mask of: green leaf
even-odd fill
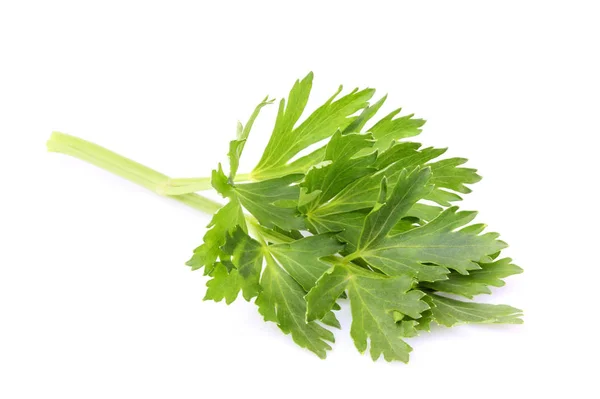
[[[212,171],[211,178],[211,184],[215,190],[225,198],[232,198],[233,194],[233,186],[228,178],[223,171],[221,163],[219,164],[217,169]]]
[[[211,278],[207,283],[207,289],[204,300],[212,300],[216,302],[219,302],[224,299],[228,305],[233,302],[237,297],[242,287],[243,281],[235,269],[228,271],[225,265],[221,262],[217,262],[214,267],[211,273]]]
[[[350,253],[355,251],[362,229],[366,215],[366,213],[357,211],[358,212],[352,212],[328,215],[321,217],[314,217],[313,215],[309,215],[308,222],[313,232],[324,234],[328,232],[338,232],[337,237],[347,244],[346,249]]]
[[[243,231],[247,231],[246,223],[242,208],[227,177],[224,173],[220,164],[217,169],[212,171],[211,184],[223,197],[229,198],[229,202],[218,210],[213,216],[207,228],[209,229],[204,235],[202,245],[196,248],[191,258],[185,263],[194,270],[205,267],[204,275],[208,275],[211,272],[216,261],[220,258],[223,253],[221,247],[225,244],[227,236],[235,231],[239,226]],[[228,261],[228,256],[224,256],[223,259]]]
[[[465,194],[470,193],[472,190],[465,185],[479,182],[482,178],[477,174],[477,170],[472,168],[461,168],[460,166],[467,162],[467,159],[463,158],[451,158],[427,164],[431,167],[433,176],[433,184],[439,188],[444,188]]]
[[[431,182],[436,188],[425,198],[444,206],[450,206],[452,202],[463,200],[458,194],[447,190],[453,190],[468,194],[471,190],[464,184],[471,184],[480,181],[481,177],[477,174],[475,169],[465,168],[459,168],[458,166],[463,164],[468,160],[461,158],[455,158],[447,159],[436,162],[426,162],[444,153],[447,149],[437,149],[429,147],[422,150],[409,146],[417,143],[400,143],[390,149],[392,159],[398,159],[390,164],[385,164],[385,152],[383,155],[378,166],[381,168],[385,166],[380,173],[386,174],[393,185],[402,169],[415,167],[423,164],[432,168],[432,175]]]
[[[427,184],[430,178],[431,172],[429,168],[419,170],[415,170],[409,173],[405,169],[401,174],[395,187],[389,198],[385,199],[385,192],[382,196],[383,187],[386,180],[383,180],[382,189],[380,190],[379,201],[367,216],[359,239],[357,251],[360,252],[374,248],[381,244],[393,227],[406,215],[410,208],[429,193],[433,187]],[[383,199],[386,203],[380,203]]]
[[[372,237],[379,240],[390,231],[394,232],[405,231],[407,222],[400,220],[405,216],[412,217],[414,213],[423,216],[433,216],[434,213],[439,214],[440,208],[414,203],[427,194],[432,189],[426,184],[431,171],[425,169],[409,174],[405,171],[401,178],[401,184],[397,184],[395,192],[382,210],[384,199],[380,197],[379,202],[374,204],[375,211],[368,214],[362,211],[345,212],[332,214],[316,212],[308,215],[308,221],[314,230],[320,233],[331,231],[338,231],[339,238],[348,244],[347,251],[352,252],[357,250],[358,243],[366,223],[370,224],[367,228],[374,229],[368,234],[376,234],[375,227],[382,228],[378,237]],[[384,225],[378,226],[378,221],[384,217],[382,212],[389,212],[389,216],[393,216],[385,221]],[[401,204],[396,204],[397,208],[393,209],[391,203],[398,202],[402,195],[406,196]],[[380,182],[380,185],[387,181],[385,179]],[[383,195],[380,188],[379,196]]]
[[[331,200],[311,212],[315,215],[320,216],[337,213],[348,212],[373,207],[377,199],[381,179],[387,176],[389,189],[393,189],[403,169],[411,170],[422,165],[431,166],[432,172],[430,182],[435,188],[425,199],[431,200],[445,206],[450,206],[451,202],[461,200],[460,196],[447,190],[453,190],[463,193],[467,193],[471,190],[465,185],[475,183],[481,179],[474,169],[457,167],[467,161],[462,158],[453,158],[431,163],[428,162],[442,154],[447,150],[430,148],[419,149],[421,145],[417,143],[397,143],[379,155],[373,166],[379,171],[358,178],[344,188]]]
[[[406,116],[396,117],[401,111],[401,107],[383,118],[367,131],[372,133],[377,142],[375,145],[375,149],[383,150],[389,147],[391,143],[395,142],[400,139],[415,136],[421,133],[421,127],[425,124],[425,120],[413,118],[414,114],[411,114]]]
[[[387,94],[374,104],[364,108],[360,115],[349,125],[343,130],[342,134],[355,133],[360,133],[365,125],[378,111],[386,100],[387,98]]]
[[[430,308],[422,312],[420,317],[416,319],[410,317],[405,315],[400,314],[401,317],[397,319],[398,324],[402,327],[405,332],[405,336],[410,337],[418,335],[419,332],[422,331],[430,332],[431,326],[433,319],[432,309],[435,305],[429,295],[425,295],[420,299],[425,302]]]
[[[230,171],[229,178],[233,181],[237,173],[239,165],[239,161],[246,142],[255,120],[258,116],[261,109],[265,106],[273,103],[275,99],[269,100],[267,95],[259,105],[258,103],[245,126],[238,122],[237,136],[236,139],[230,142],[228,155],[230,163]]]
[[[343,130],[357,118],[353,114],[369,105],[367,101],[374,95],[374,90],[370,89],[361,90],[357,89],[335,101],[342,87],[327,101],[300,124],[296,125],[305,108],[312,86],[312,72],[302,80],[296,82],[289,94],[287,104],[285,100],[281,100],[274,129],[262,157],[252,173],[253,178],[257,180],[281,176],[290,172],[285,169],[286,164],[298,153],[309,146],[330,137],[338,130]]]
[[[216,212],[207,228],[210,228],[205,234],[203,240],[203,244],[196,248],[191,258],[186,264],[195,270],[205,267],[205,274],[209,274],[213,270],[213,265],[223,252],[220,248],[225,244],[227,235],[239,228],[245,231],[247,227],[241,206],[237,200],[233,199]]]
[[[376,153],[356,158],[353,156],[363,149],[370,148],[373,144],[372,136],[354,133],[343,135],[339,131],[333,135],[327,146],[324,160],[329,162],[328,164],[320,167],[315,167],[308,172],[301,186],[306,189],[308,194],[319,191],[319,194],[303,207],[309,211],[328,201],[349,184],[357,179],[374,171],[375,169],[371,167],[377,156]]]
[[[389,277],[366,270],[349,264],[335,266],[331,271],[320,278],[315,286],[306,296],[307,306],[307,321],[317,320],[330,311],[337,298],[347,289],[350,300],[352,317],[351,335],[358,350],[362,353],[367,349],[367,341],[370,340],[370,354],[374,361],[382,355],[388,361],[399,360],[407,363],[411,349],[402,339],[402,334],[406,333],[407,329],[397,324],[394,316],[395,312],[407,315],[414,318],[419,318],[421,313],[430,307],[420,299],[425,295],[422,291],[412,290],[413,280],[407,276]]]
[[[223,252],[231,257],[231,263],[233,267],[226,275],[223,271],[227,272],[226,268],[215,269],[211,275],[213,278],[206,283],[208,287],[205,299],[212,299],[218,302],[224,297],[228,305],[235,300],[240,290],[243,292],[244,298],[248,301],[252,298],[257,296],[260,290],[259,280],[263,261],[263,254],[261,245],[249,236],[238,226],[234,233],[228,236],[225,244],[222,248]]]
[[[328,215],[321,217],[313,217],[308,220],[308,223],[312,232],[324,234],[332,231],[337,232],[337,237],[342,241],[347,244],[344,252],[348,254],[356,251],[358,241],[362,231],[366,217],[368,213],[364,211],[351,212]],[[412,227],[417,227],[414,223],[412,214],[415,207],[413,206],[408,212],[409,216],[400,220],[391,230],[389,234],[395,234],[409,230],[408,226]]]
[[[285,230],[299,230],[304,229],[304,222],[297,210],[293,208],[277,206],[277,202],[285,204],[288,201],[298,202],[300,191],[299,186],[292,184],[302,179],[303,175],[289,175],[283,177],[251,183],[239,184],[235,184],[235,192],[241,203],[262,225],[270,228],[277,226]]]
[[[430,293],[429,298],[434,306],[431,309],[433,318],[438,324],[450,327],[459,324],[471,323],[522,324],[522,311],[513,307],[506,305],[495,305],[460,301]]]
[[[272,255],[287,272],[307,291],[313,287],[319,277],[331,267],[330,263],[323,262],[321,258],[335,254],[344,248],[344,244],[340,243],[336,237],[336,233],[326,233],[296,240],[290,243],[278,244],[269,246],[269,250]]]
[[[489,263],[479,263],[481,269],[472,271],[467,275],[463,275],[456,272],[449,273],[447,280],[439,281],[432,283],[422,283],[423,286],[433,290],[445,292],[463,296],[470,299],[479,294],[492,294],[489,286],[500,287],[506,285],[502,279],[512,275],[522,273],[523,269],[513,264],[511,258],[505,258]]]
[[[414,327],[418,331],[425,331],[429,332],[431,328],[431,322],[433,322],[433,314],[431,310],[431,309],[422,313],[421,318],[417,320],[418,324]],[[426,300],[427,296],[422,300],[427,303],[429,304],[429,301]],[[430,308],[434,306],[430,305]]]
[[[407,216],[413,217],[418,219],[422,221],[430,221],[434,219],[439,216],[439,215],[443,210],[443,208],[436,206],[429,205],[425,204],[418,203],[413,205],[407,213]]]
[[[380,242],[360,251],[360,256],[374,267],[389,275],[398,275],[405,274],[417,278],[421,281],[433,281],[447,279],[448,269],[452,269],[467,275],[469,270],[474,270],[482,268],[476,263],[488,258],[488,256],[506,247],[506,243],[497,239],[498,233],[489,233],[481,235],[468,227],[462,230],[454,231],[458,228],[466,225],[476,216],[476,212],[458,212],[455,206],[445,211],[432,221],[422,226],[397,235],[387,237]]]
[[[421,149],[421,144],[412,142],[404,142],[400,143],[394,143],[390,146],[388,145],[378,158],[376,165],[377,169],[381,170],[388,169],[388,176],[398,172],[404,169],[412,169],[418,166],[421,166],[445,153],[447,149],[438,149],[431,147]]]
[[[332,332],[315,322],[305,322],[306,304],[304,298],[305,292],[299,284],[279,266],[271,256],[266,254],[266,266],[261,279],[262,290],[256,300],[260,312],[267,321],[275,322],[285,334],[290,334],[296,344],[311,351],[321,358],[326,358],[326,351],[332,349],[327,341],[334,342],[334,336]],[[335,317],[331,314],[328,319]]]
[[[408,338],[418,336],[419,332],[418,328],[420,323],[416,320],[405,320],[398,323],[398,325],[401,330],[401,336]]]
[[[305,187],[301,187],[301,189],[299,199],[297,203],[297,207],[299,208],[307,206],[310,203],[316,200],[321,195],[322,191],[317,189],[318,190],[311,191],[310,193],[306,192],[308,191]]]

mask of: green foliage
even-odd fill
[[[265,320],[275,322],[285,334],[291,334],[294,341],[299,345],[310,350],[322,358],[326,358],[326,351],[331,349],[327,341],[334,342],[334,336],[332,332],[315,321],[309,322],[305,321],[306,303],[304,299],[305,292],[298,282],[282,269],[271,256],[266,255],[266,266],[261,279],[262,290],[256,301],[259,311],[263,316]]]
[[[470,323],[497,323],[518,324],[522,324],[522,311],[513,307],[506,305],[494,305],[461,301],[434,294],[429,295],[432,304],[431,308],[432,318],[437,323],[449,327],[459,324]]]
[[[368,349],[373,359],[408,361],[411,349],[405,340],[431,329],[432,322],[447,327],[465,323],[521,323],[521,311],[506,305],[491,305],[453,299],[438,293],[459,295],[469,299],[479,294],[491,294],[490,287],[504,286],[504,278],[523,271],[508,258],[494,260],[507,245],[494,233],[484,232],[485,224],[471,224],[477,212],[461,211],[452,204],[471,191],[469,186],[481,179],[476,170],[465,166],[464,158],[440,159],[446,151],[405,140],[419,134],[425,122],[410,115],[402,116],[400,108],[377,120],[376,115],[388,97],[370,104],[374,89],[357,89],[340,97],[342,88],[311,114],[304,115],[314,79],[312,73],[294,84],[287,99],[281,99],[271,137],[257,165],[250,174],[238,175],[239,161],[254,122],[261,108],[273,102],[266,97],[257,107],[246,124],[238,126],[238,134],[229,147],[229,175],[220,166],[212,173],[212,186],[228,201],[214,215],[204,239],[188,263],[193,269],[202,268],[210,277],[205,299],[231,303],[241,294],[248,302],[253,299],[264,319],[275,323],[299,345],[324,358],[335,339],[330,327],[340,327],[333,312],[349,302],[352,316],[351,335],[360,353]]]
[[[245,126],[240,123],[242,122],[238,122],[237,136],[236,139],[230,142],[228,157],[229,157],[230,169],[230,179],[234,179],[237,173],[240,158],[252,127],[262,108],[267,105],[272,104],[275,100],[269,100],[268,95],[255,109]]]
[[[414,281],[409,276],[390,277],[369,271],[349,263],[335,266],[331,272],[324,274],[306,296],[306,300],[308,304],[307,321],[321,319],[333,306],[336,300],[343,292],[347,291],[350,300],[352,315],[351,335],[358,350],[362,353],[367,349],[367,343],[369,339],[371,357],[375,360],[382,354],[387,361],[396,360],[408,362],[408,355],[411,350],[410,346],[403,341],[403,331],[396,321],[399,314],[406,315],[415,318],[419,318],[422,312],[430,308],[421,298],[426,294],[420,291],[412,289]]]
[[[501,287],[506,284],[502,279],[512,275],[522,273],[522,269],[512,263],[509,257],[489,263],[482,262],[478,264],[482,269],[470,271],[466,276],[453,271],[447,275],[448,279],[431,283],[423,283],[424,286],[434,290],[463,296],[470,299],[479,294],[491,294],[490,287]]]

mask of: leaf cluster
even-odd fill
[[[352,313],[351,335],[360,353],[368,349],[373,359],[408,361],[411,348],[404,340],[430,330],[431,322],[448,327],[464,323],[521,323],[521,311],[510,306],[483,304],[470,301],[477,294],[491,294],[490,287],[503,286],[503,278],[523,271],[499,253],[508,246],[482,224],[472,224],[476,212],[461,211],[454,205],[480,178],[475,169],[464,166],[466,158],[443,158],[446,149],[424,147],[407,139],[419,134],[425,121],[395,110],[377,120],[376,116],[387,97],[373,101],[374,89],[354,90],[342,96],[342,87],[313,113],[305,113],[314,78],[311,72],[303,79],[296,81],[286,99],[280,101],[272,134],[262,156],[246,181],[238,176],[239,161],[253,124],[261,109],[274,101],[266,98],[258,105],[245,125],[239,123],[237,137],[229,145],[229,166],[227,174],[220,165],[212,173],[211,184],[227,201],[213,216],[203,241],[187,264],[194,270],[202,268],[209,277],[205,299],[230,303],[240,296],[255,303],[266,321],[274,322],[299,345],[324,358],[334,339],[332,328],[340,328],[334,312],[348,302]]]

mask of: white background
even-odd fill
[[[593,1],[496,2],[300,1],[138,2],[1,1],[0,6],[0,232],[0,398],[47,398],[352,397],[519,397],[555,394],[586,398],[597,397],[598,241],[598,149],[600,97],[599,14]],[[228,140],[234,136],[236,119],[244,120],[266,93],[279,98],[310,69],[316,72],[312,106],[328,97],[338,85],[376,87],[381,95],[389,92],[388,111],[397,106],[428,120],[419,142],[450,148],[448,155],[468,157],[484,178],[460,206],[481,211],[478,218],[512,245],[506,252],[527,272],[508,279],[508,286],[481,300],[514,305],[525,310],[524,326],[466,326],[436,330],[410,342],[414,350],[409,364],[391,364],[359,355],[350,340],[348,311],[341,311],[342,328],[326,362],[296,346],[273,325],[264,323],[253,305],[240,300],[231,306],[203,301],[205,277],[183,265],[202,236],[209,218],[67,156],[45,153],[45,141],[53,129],[82,136],[175,177],[204,175],[225,157]],[[243,172],[251,169],[270,133],[275,106],[262,114],[242,163]]]

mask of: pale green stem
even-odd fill
[[[49,151],[69,155],[92,164],[119,176],[159,194],[164,195],[161,189],[170,178],[165,175],[86,140],[66,134],[54,132],[46,144]],[[194,193],[186,193],[182,195],[165,195],[168,197],[183,203],[193,208],[212,215],[221,207],[219,203]]]
[[[211,189],[212,187],[210,177],[202,177],[198,178],[171,178],[161,184],[158,190],[162,195],[179,195],[197,192]],[[237,183],[250,181],[250,174],[239,174],[233,180]]]
[[[201,178],[173,178],[169,179],[163,183],[159,189],[163,195],[179,195],[197,192],[207,190],[212,188],[211,183],[211,177],[203,177]]]

